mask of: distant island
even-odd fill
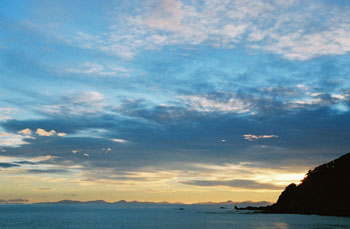
[[[256,201],[258,202],[250,201],[244,201],[238,202],[240,201],[234,202],[230,200],[229,200],[225,202],[200,202],[191,204],[187,204],[180,202],[169,202],[165,201],[161,202],[139,201],[129,201],[121,200],[114,202],[109,202],[102,200],[83,201],[73,200],[59,200],[61,201],[51,202],[44,202],[34,203],[37,204],[126,204],[130,205],[134,204],[147,205],[196,205],[218,205],[227,206],[231,205],[232,206],[236,205],[244,207],[247,206],[257,206],[266,205],[270,204],[270,202],[264,201]]]
[[[184,203],[177,202],[173,203],[167,202],[148,202],[132,201],[128,201],[122,200],[115,202],[108,202],[104,200],[95,200],[87,201],[69,200],[60,200],[62,201],[50,202],[40,202],[35,204],[182,204]]]
[[[243,208],[235,207],[238,210],[260,210],[265,213],[279,213],[312,214],[340,216],[350,216],[350,153],[348,153],[328,163],[319,166],[311,170],[309,170],[305,177],[299,185],[293,183],[286,187],[279,197],[277,202],[272,205],[264,207],[255,207],[251,206]]]

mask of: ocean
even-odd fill
[[[159,228],[164,228],[168,229],[177,228],[183,229],[190,228],[210,229],[223,228],[237,228],[241,229],[258,228],[264,229],[273,228],[287,229],[292,228],[350,228],[350,217],[341,217],[310,215],[276,214],[259,214],[233,210],[233,206],[228,206],[227,209],[220,209],[220,206],[212,205],[151,205],[125,204],[19,204],[5,204],[0,206],[0,229],[13,228],[23,229],[78,228],[114,228],[129,229],[150,228],[154,229]]]

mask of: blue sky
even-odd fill
[[[32,201],[64,199],[70,196],[79,199],[95,199],[104,194],[108,200],[126,199],[183,201],[188,202],[211,200],[275,200],[283,187],[290,182],[297,182],[309,168],[349,151],[350,103],[350,3],[346,1],[253,0],[249,1],[218,0],[186,1],[175,0],[139,1],[5,1],[0,2],[0,157],[1,180],[10,187],[1,194],[0,199],[23,198]],[[33,181],[18,186],[25,177]],[[23,186],[32,191],[23,191]]]

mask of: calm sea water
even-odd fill
[[[26,229],[33,228],[38,229],[43,228],[47,229],[52,228],[82,228],[86,229],[91,228],[165,228],[169,229],[174,228],[209,228],[213,229],[220,228],[293,228],[350,228],[350,218],[344,217],[334,217],[311,215],[269,214],[248,214],[240,211],[236,211],[229,207],[229,209],[219,209],[219,206],[183,206],[165,205],[141,206],[97,204],[62,204],[58,205],[50,204],[43,204],[39,205],[0,205],[0,228],[20,228]],[[181,206],[185,210],[178,210]]]

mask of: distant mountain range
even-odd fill
[[[155,204],[166,205],[164,204],[171,205],[185,205],[185,203],[177,202],[165,202],[167,201],[161,202],[148,202],[132,201],[128,201],[122,200],[115,202],[107,202],[103,200],[84,201],[70,200],[60,200],[62,201],[52,202],[41,202],[36,204]],[[230,200],[229,201],[223,202],[204,202],[194,203],[191,205],[237,205],[242,207],[249,206],[258,206],[272,204],[269,202],[264,201],[254,202],[252,201],[234,202]]]
[[[83,201],[71,200],[60,200],[62,201],[52,202],[41,202],[36,204],[184,204],[182,203],[176,202],[178,203],[160,202],[146,202],[132,201],[128,201],[122,200],[115,202],[109,202],[102,200]]]
[[[225,202],[205,202],[193,203],[196,205],[233,205],[242,207],[247,206],[257,206],[268,205],[272,203],[265,201],[261,201],[253,202],[255,201],[250,201],[234,202],[230,200],[229,200]]]
[[[350,216],[350,153],[348,153],[330,162],[317,167],[312,170],[309,170],[305,177],[299,185],[293,183],[286,187],[279,197],[277,202],[271,206],[263,207],[258,207],[236,208],[236,209],[241,210],[245,209],[252,210],[261,210],[266,213],[286,213],[309,214],[329,215],[340,216]]]

